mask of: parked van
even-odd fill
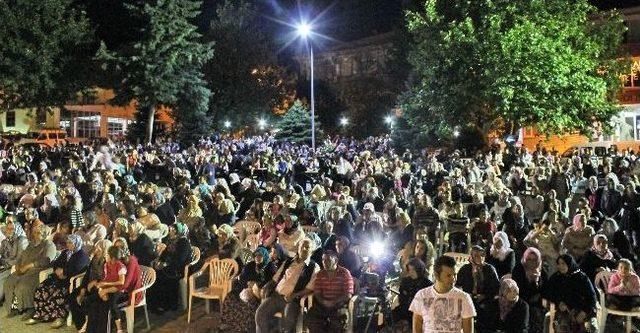
[[[21,139],[15,145],[23,145],[27,144],[34,145],[38,145],[52,147],[56,145],[67,145],[67,135],[64,130],[56,129],[39,129],[41,130],[30,131]]]

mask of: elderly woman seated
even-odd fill
[[[8,215],[4,224],[0,227],[0,231],[6,238],[0,242],[0,301],[4,296],[4,292],[3,288],[4,282],[9,275],[13,265],[15,265],[19,256],[28,245],[28,241],[25,232],[19,223],[17,223],[14,215]]]
[[[71,277],[83,272],[89,263],[89,258],[83,248],[83,240],[79,235],[73,234],[67,237],[66,248],[53,263],[54,273],[37,287],[34,298],[35,311],[33,317],[27,321],[28,326],[34,324],[41,322],[47,322],[54,321],[51,328],[61,328],[65,323],[64,319],[68,316],[68,309],[66,301]]]
[[[47,239],[52,230],[39,220],[32,222],[29,237],[30,243],[24,251],[19,255],[15,265],[15,271],[8,277],[4,283],[5,299],[4,308],[10,318],[19,314],[24,314],[23,320],[28,320],[33,316],[34,310],[34,297],[35,291],[39,283],[39,273],[50,266],[56,256],[56,248],[52,241]]]

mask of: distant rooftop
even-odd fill
[[[627,8],[631,7],[640,6],[640,0],[590,0],[590,3],[602,10],[619,9]]]

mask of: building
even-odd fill
[[[332,86],[339,86],[364,77],[376,77],[386,79],[391,75],[387,69],[387,64],[391,58],[391,53],[394,46],[394,32],[386,33],[372,36],[346,43],[340,43],[329,47],[320,51],[314,49],[314,76],[316,80],[320,80],[325,82]],[[307,53],[294,57],[299,67],[298,76],[310,81],[310,65]]]
[[[638,152],[640,145],[640,6],[626,8],[620,9],[624,22],[628,29],[624,37],[624,48],[631,57],[632,67],[629,75],[622,76],[623,84],[623,89],[620,95],[620,104],[623,108],[622,112],[612,120],[614,129],[612,134],[601,134],[591,140],[585,136],[577,134],[570,134],[559,136],[552,136],[548,137],[542,133],[538,133],[535,128],[524,128],[523,145],[532,150],[539,143],[548,148],[563,152],[572,146],[591,142],[614,143],[621,148],[630,147]]]
[[[67,131],[68,137],[88,138],[105,137],[117,137],[125,134],[129,125],[134,121],[134,115],[136,108],[136,102],[132,101],[126,106],[115,106],[108,103],[115,95],[113,90],[96,88],[93,95],[89,98],[79,97],[77,104],[65,105],[62,109],[54,108],[48,113],[38,113],[33,109],[19,109],[6,111],[0,118],[0,131],[4,132],[11,131],[17,131],[23,133],[40,128],[59,128]],[[156,116],[156,130],[167,130],[172,126],[173,120],[169,115],[169,108],[160,108]]]

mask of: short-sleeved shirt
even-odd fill
[[[314,292],[318,292],[322,294],[323,298],[333,301],[342,297],[348,294],[353,294],[354,290],[354,284],[353,279],[349,271],[345,268],[338,266],[334,276],[331,276],[327,270],[322,270],[317,273],[314,285]]]
[[[409,310],[418,315],[422,316],[423,324],[423,332],[428,333],[459,333],[462,329],[462,319],[476,317],[476,311],[471,298],[466,292],[454,287],[448,293],[440,294],[434,289],[434,285],[418,291],[410,305]]]

